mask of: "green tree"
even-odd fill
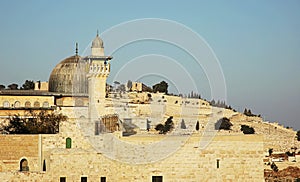
[[[18,84],[13,83],[13,84],[8,85],[8,88],[11,90],[17,90],[18,88]]]
[[[271,156],[273,152],[273,148],[271,148],[268,150],[269,156]]]
[[[231,126],[233,126],[229,119],[225,117],[224,117],[220,119],[215,123],[215,129],[218,130],[222,130],[220,129],[226,130],[230,130],[231,128]]]
[[[241,131],[245,134],[254,134],[255,132],[254,128],[247,125],[241,125]]]
[[[26,80],[24,84],[22,85],[21,89],[26,90],[33,90],[34,88],[34,82],[31,80]]]
[[[127,85],[127,89],[128,87],[129,91],[131,91],[132,85],[132,81],[130,80],[128,80]]]
[[[200,127],[199,125],[199,121],[197,121],[195,129],[197,130],[195,131],[199,131]]]
[[[158,92],[167,94],[168,92],[168,83],[164,81],[161,81],[161,82],[152,86],[153,90],[154,93]]]
[[[67,120],[66,116],[61,114],[57,114],[52,111],[53,112],[41,111],[39,112],[29,111],[26,115],[25,117],[20,117],[20,115],[14,115],[9,117],[8,121],[8,125],[4,126],[4,128],[3,129],[11,134],[54,134],[59,132],[59,123]]]
[[[186,129],[188,127],[186,127],[184,119],[182,119],[181,124],[181,129]]]
[[[170,131],[174,128],[174,124],[172,118],[173,120],[173,116],[170,116],[166,121],[164,125],[162,124],[160,124],[156,125],[155,130],[159,131],[159,134],[165,134]]]
[[[0,90],[4,90],[5,89],[5,85],[0,85]]]

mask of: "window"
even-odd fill
[[[106,177],[101,177],[100,180],[100,182],[106,182]]]
[[[221,159],[217,159],[217,168],[221,167],[220,166],[219,162],[220,160]]]
[[[29,171],[28,161],[26,159],[22,159],[20,162],[20,171]]]
[[[163,176],[152,176],[152,182],[163,182]]]
[[[81,182],[87,182],[87,177],[81,177]]]
[[[14,104],[15,109],[16,108],[19,108],[20,106],[20,102],[18,101],[17,100]]]
[[[28,101],[25,102],[25,107],[27,108],[31,107],[31,103]]]
[[[68,137],[67,139],[66,137],[66,148],[71,148],[72,143],[72,139]]]
[[[49,102],[45,101],[44,103],[43,101],[43,108],[48,108],[49,106]]]
[[[37,101],[35,102],[34,103],[34,107],[40,107],[40,103]]]
[[[3,103],[3,107],[7,108],[10,107],[10,103],[8,101],[4,101]]]
[[[60,177],[60,182],[66,182],[66,177]]]

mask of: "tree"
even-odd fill
[[[233,126],[229,119],[225,117],[224,117],[220,119],[215,123],[215,129],[218,130],[222,130],[220,129],[226,130],[230,130],[231,128],[231,126]]]
[[[5,89],[5,85],[0,85],[0,90],[4,90]]]
[[[181,124],[181,129],[186,129],[186,127],[184,119],[182,119]]]
[[[162,124],[160,124],[156,125],[155,130],[159,131],[159,134],[165,134],[170,131],[174,128],[174,124],[172,118],[173,120],[173,116],[170,116],[166,121],[164,125]]]
[[[200,126],[199,125],[199,121],[197,121],[195,129],[197,130],[195,131],[199,131]]]
[[[130,80],[128,80],[127,85],[128,90],[131,91],[132,85],[132,81]]]
[[[8,84],[8,88],[11,90],[17,90],[18,89],[18,85],[14,83],[9,85]]]
[[[272,161],[271,168],[272,170],[276,172],[278,172],[278,168],[276,164],[273,162]]]
[[[168,92],[168,83],[164,82],[166,81],[161,81],[161,82],[152,86],[153,90],[154,93],[159,92],[167,94]]]
[[[268,150],[269,156],[271,156],[273,152],[273,148],[271,148]]]
[[[297,140],[300,141],[300,129],[298,132],[297,130],[296,137],[297,135]]]
[[[26,80],[24,84],[22,85],[21,89],[28,90],[33,90],[34,88],[34,82],[30,80]]]
[[[254,134],[255,132],[254,128],[251,127],[247,125],[241,125],[241,131],[245,134]]]
[[[59,123],[67,120],[67,116],[61,114],[57,114],[54,112],[41,111],[39,112],[29,111],[24,118],[19,115],[14,115],[9,117],[7,126],[4,126],[4,130],[10,133],[11,134],[54,134],[59,132]]]

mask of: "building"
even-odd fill
[[[191,100],[192,104],[189,111],[181,112],[183,102],[182,98],[160,94],[152,94],[154,105],[131,103],[126,98],[110,98],[106,92],[106,80],[110,72],[110,56],[105,56],[103,42],[98,34],[92,43],[91,55],[86,57],[79,56],[77,49],[75,55],[62,60],[53,70],[50,76],[48,88],[46,84],[40,83],[34,91],[0,91],[0,113],[3,120],[11,114],[18,113],[24,114],[28,109],[41,110],[45,109],[63,113],[68,116],[68,121],[60,124],[60,133],[45,135],[0,135],[0,179],[7,181],[112,181],[150,181],[154,182],[167,181],[230,181],[263,181],[263,137],[259,135],[214,135],[208,138],[202,135],[205,131],[194,131],[193,127],[190,127],[191,132],[184,134],[176,128],[173,133],[166,135],[159,135],[155,133],[143,133],[127,137],[122,137],[122,121],[129,117],[135,122],[141,123],[146,121],[150,115],[154,115],[153,124],[161,122],[171,114],[177,124],[184,117],[188,117],[187,124],[193,126],[193,122],[202,117],[211,115],[211,107],[205,101],[197,100]],[[200,141],[208,144],[204,147],[200,146]],[[192,114],[201,110],[202,115]],[[143,85],[139,85],[136,89],[140,90]],[[139,93],[134,93],[135,97],[139,97]],[[166,113],[161,115],[162,110]]]

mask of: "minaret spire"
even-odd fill
[[[75,53],[77,57],[78,54],[78,43],[76,41],[76,48]]]
[[[97,38],[99,35],[99,30],[97,28]]]

